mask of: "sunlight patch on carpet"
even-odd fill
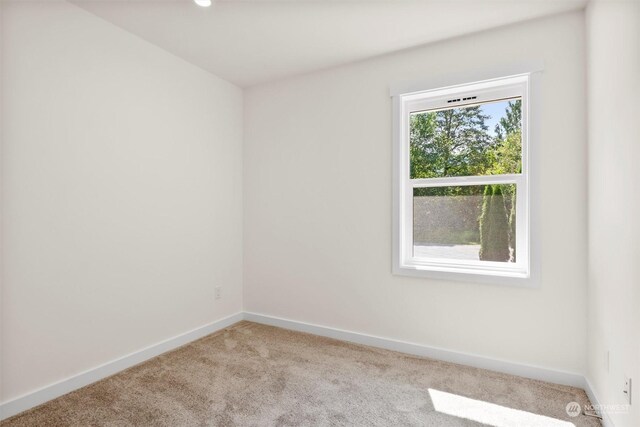
[[[575,427],[574,423],[507,407],[462,396],[433,389],[428,389],[435,410],[442,413],[478,422],[487,425],[497,427],[510,427],[514,426],[525,427]]]

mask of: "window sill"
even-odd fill
[[[392,271],[393,275],[439,280],[466,282],[534,288],[538,286],[530,274],[525,271],[517,270],[498,271],[468,267],[411,265],[409,265],[394,265]]]

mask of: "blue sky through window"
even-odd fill
[[[481,109],[484,114],[490,116],[485,123],[488,127],[488,131],[491,136],[495,136],[494,128],[499,121],[502,117],[506,116],[505,112],[508,105],[509,101],[501,101],[497,102],[483,104],[481,105]]]

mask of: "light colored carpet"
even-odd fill
[[[37,426],[280,426],[319,425],[392,426],[407,425],[436,426],[478,426],[483,425],[546,426],[599,426],[598,420],[581,415],[572,419],[564,410],[569,402],[588,403],[587,397],[582,390],[344,342],[248,322],[241,322],[231,327],[9,419],[2,423],[2,427]]]

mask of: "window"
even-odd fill
[[[439,89],[396,95],[394,102],[395,125],[394,145],[394,270],[395,274],[424,275],[462,275],[523,278],[529,277],[529,190],[527,154],[528,138],[527,130],[529,74]]]

